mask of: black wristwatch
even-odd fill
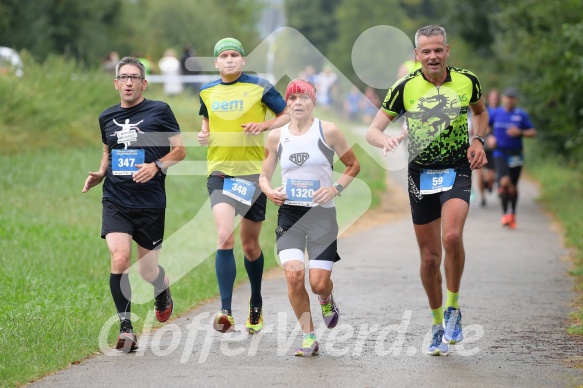
[[[162,171],[163,167],[163,162],[159,159],[154,162],[156,166],[157,166],[160,171]]]
[[[480,136],[474,136],[472,139],[472,141],[476,139],[480,141],[484,147],[485,144],[485,140],[484,137]]]
[[[341,184],[337,183],[335,183],[334,182],[333,187],[335,187],[338,192],[338,195],[336,196],[341,196],[341,194],[344,189],[344,188]]]

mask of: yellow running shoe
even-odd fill
[[[249,309],[248,318],[246,322],[246,331],[251,335],[259,333],[263,329],[262,307],[258,307],[254,306],[252,307],[249,303]]]
[[[295,352],[295,356],[307,357],[319,354],[319,346],[318,342],[313,334],[311,335],[304,335],[301,347],[297,348]]]

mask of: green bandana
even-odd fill
[[[225,38],[217,42],[214,48],[214,57],[218,57],[221,52],[227,50],[233,50],[239,52],[243,56],[245,56],[243,47],[241,43],[237,40],[233,38]]]

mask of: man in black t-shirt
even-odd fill
[[[137,349],[137,340],[133,330],[130,317],[131,305],[131,289],[128,276],[131,263],[132,238],[138,244],[137,256],[140,275],[154,286],[156,319],[161,322],[167,321],[173,310],[173,301],[170,294],[169,281],[163,268],[158,265],[159,249],[163,240],[166,202],[165,185],[165,175],[167,168],[185,158],[185,149],[178,124],[170,107],[164,102],[144,99],[143,92],[147,86],[144,65],[135,58],[125,57],[117,64],[114,84],[120,95],[121,103],[106,109],[99,117],[103,149],[101,164],[98,172],[89,172],[82,193],[86,192],[103,181],[103,208],[101,237],[106,240],[111,258],[110,290],[120,319],[120,334],[115,348],[127,352]]]

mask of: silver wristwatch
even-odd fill
[[[484,147],[485,144],[485,140],[484,137],[476,135],[472,139],[472,141],[476,139],[480,141]]]

